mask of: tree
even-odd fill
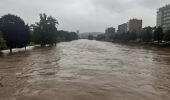
[[[2,50],[6,48],[6,44],[5,39],[4,41],[1,31],[0,33],[0,50]]]
[[[71,32],[60,30],[62,31],[58,31],[59,36],[58,37],[60,41],[68,41],[77,40],[78,38],[78,36],[76,32]]]
[[[145,27],[142,32],[141,37],[142,41],[146,42],[150,42],[152,39],[152,28],[148,26],[149,27]]]
[[[93,35],[89,35],[88,38],[89,40],[93,40],[94,39]]]
[[[129,33],[128,40],[135,41],[137,38],[137,33],[134,31],[133,31]]]
[[[24,34],[22,34],[22,38],[21,43],[22,43],[21,48],[22,46],[22,44],[25,48],[26,50],[26,46],[30,44],[31,40],[31,33],[30,29],[28,25],[25,25],[25,27],[23,31],[24,31]]]
[[[51,16],[47,16],[46,14],[40,14],[40,22],[36,23],[37,24],[33,26],[33,33],[34,33],[33,35],[34,39],[33,39],[35,44],[40,44],[42,46],[46,46],[44,45],[48,44],[52,45],[57,43],[57,29],[56,25],[58,25],[59,24],[57,20]]]
[[[71,38],[71,40],[77,40],[78,38],[78,36],[76,32],[70,32]]]
[[[105,35],[103,34],[99,34],[96,39],[97,40],[99,40],[104,41],[105,39]]]
[[[170,41],[170,30],[166,31],[164,38],[165,41]]]
[[[154,34],[154,40],[157,41],[159,42],[157,43],[161,43],[163,39],[164,33],[163,35],[163,30],[159,25],[159,27],[155,29]]]
[[[30,43],[30,36],[29,29],[28,25],[25,25],[25,22],[19,17],[15,15],[8,14],[3,16],[0,19],[0,30],[3,34],[4,39],[6,42],[7,46],[10,50],[11,54],[12,53],[12,49],[14,48],[18,48],[25,47]]]

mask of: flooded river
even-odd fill
[[[78,40],[76,41],[60,43],[55,47],[46,47],[42,48],[38,47],[34,47],[26,52],[22,51],[10,55],[6,53],[0,57],[0,100],[170,100],[170,50],[165,50],[147,46],[127,45],[115,44],[107,42],[103,42],[86,40]]]

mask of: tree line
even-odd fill
[[[170,42],[170,30],[169,30],[165,32],[164,33],[162,27],[158,26],[160,27],[152,27],[148,26],[148,27],[143,28],[141,32],[140,33],[136,33],[135,31],[123,33],[112,33],[112,35],[110,37],[111,40],[114,41],[130,42],[138,42],[151,43],[155,42],[158,43],[162,43],[163,41],[167,43]],[[107,37],[103,34],[99,34],[101,35],[98,35],[96,39],[99,40],[103,40],[103,41],[107,40],[104,38]]]
[[[11,54],[13,48],[22,48],[30,45],[30,43],[37,45],[43,46],[50,45],[55,45],[59,42],[66,41],[70,41],[78,39],[78,36],[76,32],[71,32],[60,30],[57,29],[58,24],[59,26],[58,20],[51,16],[47,16],[44,12],[44,14],[40,14],[40,21],[35,23],[35,24],[30,25],[30,26],[24,22],[24,20],[18,16],[12,14],[8,14],[1,17],[0,20],[0,50],[9,49],[10,49]]]

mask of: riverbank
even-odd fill
[[[147,46],[151,46],[159,48],[169,48],[170,50],[170,43],[162,43],[148,42],[134,42],[130,41],[132,42],[126,41],[110,41],[113,43],[125,44],[130,45],[136,45]]]

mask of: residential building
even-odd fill
[[[157,27],[160,26],[162,27],[164,32],[168,30],[170,30],[170,4],[168,5],[167,5],[163,7],[158,9],[157,14],[157,26],[156,24]]]
[[[108,33],[115,33],[115,28],[111,27],[110,27],[106,29],[105,31],[106,35]]]
[[[129,21],[127,25],[127,29],[129,32],[133,32],[140,33],[142,30],[142,20],[136,19],[133,19],[129,20]]]
[[[117,32],[120,33],[127,33],[127,25],[128,27],[127,23],[125,23],[120,25],[119,24]]]
[[[112,27],[110,27],[106,29],[105,32],[105,36],[107,41],[111,41],[112,39],[110,38],[114,35],[112,34],[115,34],[115,31],[116,29]]]

